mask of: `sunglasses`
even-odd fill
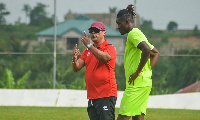
[[[94,31],[96,33],[98,33],[103,30],[95,29],[91,29],[90,28],[89,33],[92,33]]]

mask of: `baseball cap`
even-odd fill
[[[90,30],[92,28],[96,28],[100,30],[106,30],[106,29],[105,25],[101,22],[94,22],[94,24],[93,22],[88,30]]]

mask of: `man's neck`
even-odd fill
[[[128,33],[134,28],[135,28],[135,24],[134,23],[130,23]]]
[[[94,42],[95,47],[99,47],[105,40],[104,39],[99,42]]]

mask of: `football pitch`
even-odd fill
[[[0,106],[0,120],[89,120],[87,113],[87,108],[85,107],[22,107],[4,106]],[[145,116],[145,120],[200,120],[200,110],[192,110],[172,109],[147,109],[147,115]],[[116,108],[116,117],[118,113],[118,110],[120,109]]]

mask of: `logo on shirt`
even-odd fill
[[[87,55],[88,57],[90,54],[90,52],[88,52]]]
[[[103,106],[103,110],[108,110],[107,106]]]

